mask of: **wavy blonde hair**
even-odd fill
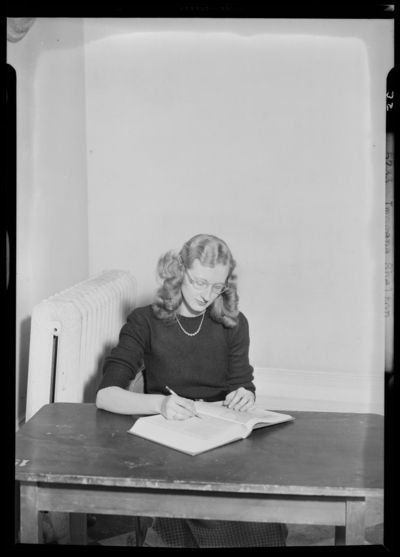
[[[213,268],[217,264],[229,265],[229,272],[226,282],[228,289],[216,298],[210,306],[210,315],[212,319],[228,328],[232,328],[237,325],[239,312],[238,307],[238,298],[236,282],[237,278],[234,272],[236,264],[226,243],[222,240],[213,235],[201,234],[195,236],[185,243],[179,253],[172,249],[160,257],[157,266],[157,275],[162,284],[158,290],[152,308],[154,315],[165,322],[175,322],[175,313],[179,308],[182,302],[181,287],[184,279],[185,269],[190,269],[194,261],[198,259],[201,265]]]

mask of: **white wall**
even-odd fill
[[[271,370],[295,391],[307,376],[307,399],[318,399],[318,381],[324,388],[323,408],[334,409],[346,390],[346,376],[351,383],[351,396],[359,397],[360,408],[383,410],[384,313],[383,308],[383,245],[386,76],[392,65],[392,23],[387,21],[330,21],[140,20],[85,20],[85,42],[90,274],[106,268],[126,268],[138,279],[139,304],[150,303],[156,287],[154,271],[158,255],[171,248],[179,249],[191,236],[205,231],[225,238],[239,263],[240,307],[250,321],[252,363],[265,378]],[[341,389],[329,388],[333,380]]]
[[[25,411],[30,322],[32,307],[47,297],[106,268],[128,268],[138,280],[139,304],[150,303],[156,287],[154,272],[157,257],[168,248],[179,249],[185,240],[202,231],[219,235],[229,243],[238,262],[241,308],[251,323],[251,359],[270,406],[285,404],[285,398],[323,409],[383,411],[383,314],[385,114],[385,76],[393,64],[393,23],[389,21],[146,20],[38,18],[23,40],[7,44],[7,61],[17,70],[17,154],[17,351],[16,355],[17,417]]]
[[[83,20],[73,20],[38,18],[24,38],[17,43],[7,43],[7,61],[17,72],[17,286],[16,321],[16,381],[17,387],[16,418],[19,423],[25,414],[31,316],[33,307],[42,300],[88,277],[88,238],[87,215],[85,89],[83,45]]]

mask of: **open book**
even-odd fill
[[[201,402],[195,402],[196,411],[202,419],[195,418],[195,417],[180,421],[168,420],[159,414],[152,416],[139,418],[128,432],[144,438],[191,455],[195,455],[249,436],[253,429],[277,424],[288,421],[294,420],[293,416],[264,410],[257,409],[251,412],[242,412],[229,409],[220,403]]]

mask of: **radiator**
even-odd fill
[[[26,420],[33,416],[42,406],[50,402],[94,402],[98,385],[100,381],[104,359],[112,347],[117,344],[120,330],[126,320],[127,315],[134,309],[136,301],[136,281],[129,272],[118,270],[109,270],[99,274],[43,301],[35,307],[32,314],[27,393]]]

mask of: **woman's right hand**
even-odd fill
[[[193,401],[180,397],[176,395],[168,395],[170,396],[165,396],[163,401],[162,401],[160,413],[167,419],[172,420],[185,420],[194,417],[196,414],[195,406]]]

